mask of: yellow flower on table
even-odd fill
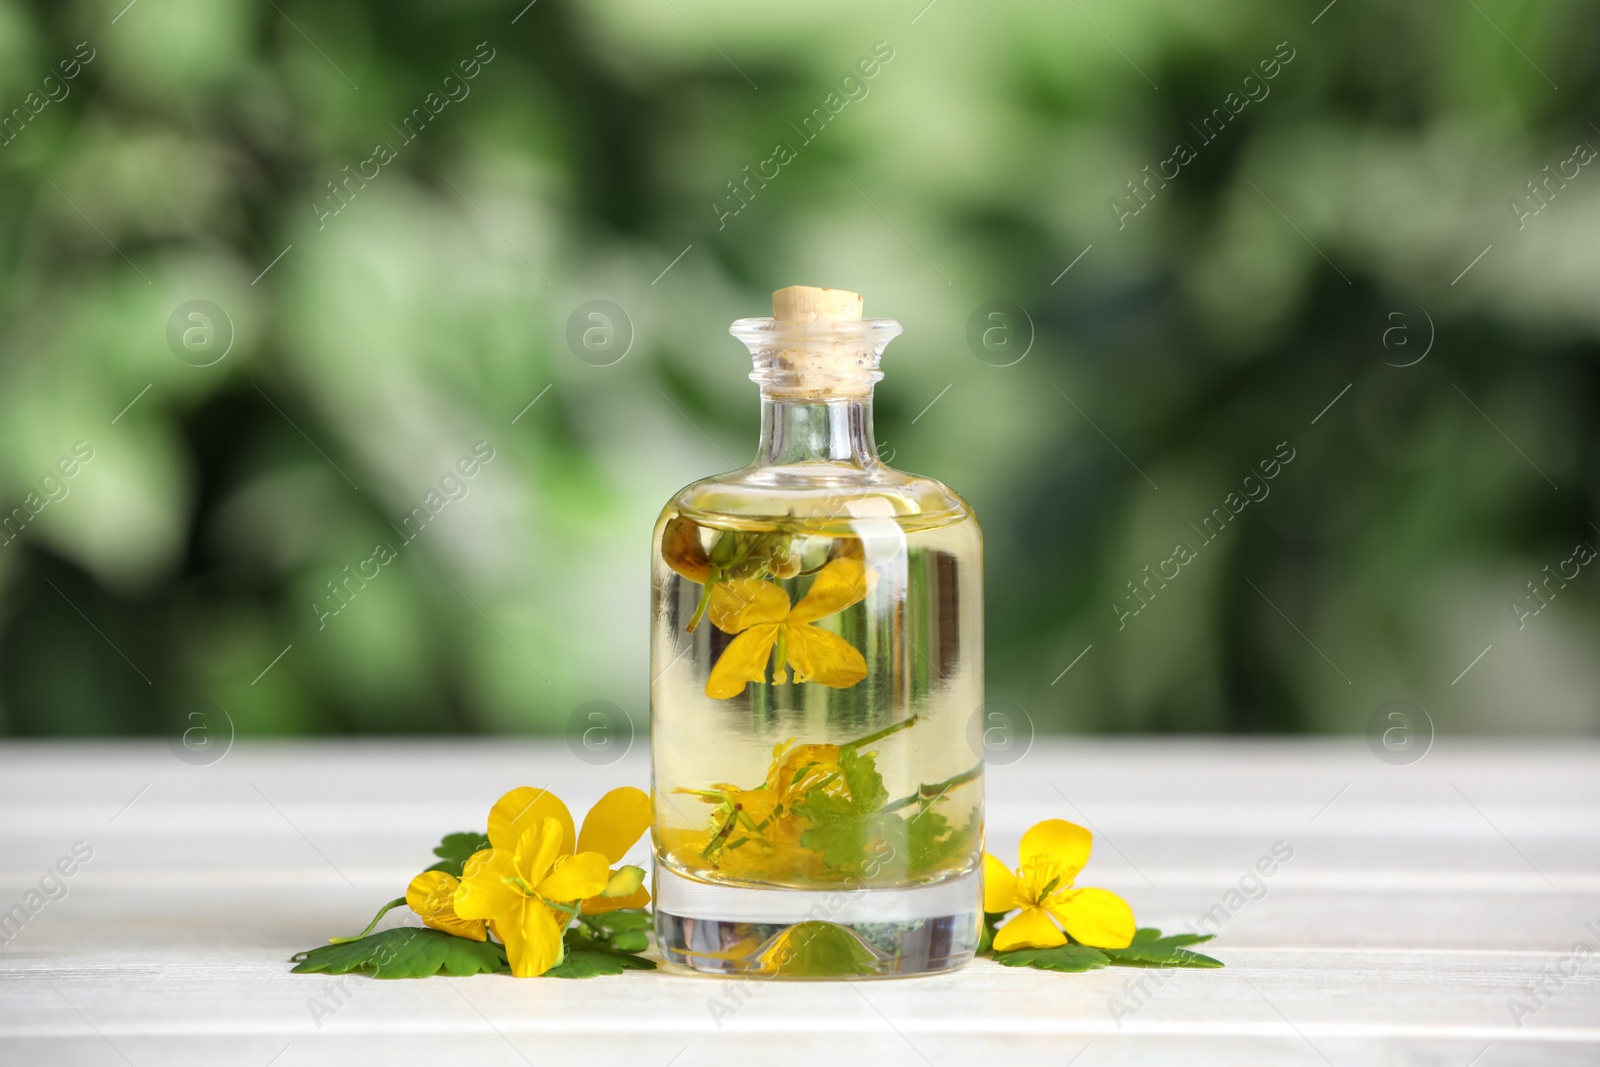
[[[641,888],[638,868],[625,867],[615,872],[610,867],[636,842],[649,823],[649,797],[629,786],[608,792],[586,817],[581,840],[575,835],[572,818],[564,803],[547,791],[524,787],[507,792],[491,809],[488,824],[489,847],[467,860],[454,900],[454,914],[463,920],[483,920],[505,946],[512,972],[516,977],[540,976],[563,959],[562,930],[580,908],[590,912],[616,907],[636,907],[649,900]],[[624,893],[596,907],[593,899]]]
[[[455,896],[460,884],[457,878],[444,871],[426,871],[413,878],[406,891],[405,899],[407,904],[422,920],[425,925],[446,933],[479,941],[487,940],[486,923],[481,919],[462,919],[455,910]]]
[[[715,699],[728,699],[742,692],[748,682],[764,682],[768,658],[777,648],[777,661],[773,671],[773,684],[786,682],[785,666],[792,668],[795,683],[814,682],[834,688],[849,688],[867,676],[867,666],[861,653],[840,636],[813,624],[818,620],[849,608],[867,597],[873,577],[858,558],[839,558],[822,567],[805,597],[792,606],[789,596],[777,583],[747,577],[718,583],[710,594],[708,616],[721,631],[737,635],[724,650],[707,679],[705,693]]]
[[[577,850],[581,853],[591,852],[603,855],[611,865],[617,864],[638,841],[653,821],[650,795],[635,787],[622,787],[609,791],[588,811],[577,839]],[[650,903],[650,894],[643,886],[643,869],[632,866],[625,866],[612,871],[603,895],[583,901],[582,911],[587,915],[622,909],[642,908]]]
[[[1051,948],[1067,943],[1067,934],[1076,942],[1096,948],[1125,948],[1131,943],[1136,925],[1130,906],[1112,891],[1095,888],[1075,888],[1074,881],[1089,857],[1093,837],[1088,830],[1065,820],[1055,819],[1038,823],[1024,834],[1019,851],[1020,866],[1014,874],[1001,861],[985,853],[983,911],[991,914],[1022,910],[998,929],[992,948],[998,952],[1021,948]]]

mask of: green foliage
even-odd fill
[[[877,770],[875,753],[858,751],[854,746],[841,748],[839,763],[847,784],[853,808],[860,812],[875,812],[887,803],[888,795],[882,776]]]
[[[815,788],[794,802],[794,810],[813,824],[801,834],[801,845],[821,853],[826,864],[835,871],[855,877],[870,877],[878,871],[907,871],[914,876],[933,871],[957,855],[972,849],[979,824],[975,811],[962,827],[953,829],[946,816],[921,805],[887,811],[889,796],[877,767],[875,754],[848,746],[841,748],[839,762],[849,794],[841,796]]]
[[[656,963],[636,954],[647,947],[651,919],[648,912],[635,909],[625,909],[594,916],[585,916],[581,923],[568,928],[564,935],[564,956],[562,962],[546,972],[546,977],[573,978],[618,975],[627,970],[655,970]]]
[[[584,922],[610,932],[629,931],[646,931],[650,929],[653,921],[650,913],[643,909],[619,909],[594,915],[585,915]]]
[[[291,973],[363,974],[380,979],[420,978],[440,974],[456,977],[485,973],[510,973],[504,949],[493,942],[481,942],[454,936],[430,928],[405,926],[394,928],[347,942],[320,947],[296,954],[290,961],[297,964]]]
[[[1185,946],[1207,942],[1215,935],[1180,934],[1163,937],[1157,928],[1141,928],[1136,931],[1132,943],[1123,949],[1094,948],[1074,943],[1046,949],[1023,948],[1004,952],[992,952],[993,934],[1005,916],[985,914],[979,953],[990,952],[995,962],[1012,967],[1023,967],[1068,972],[1081,972],[1111,965],[1145,967],[1221,968],[1223,963],[1211,957],[1188,950]]]
[[[493,941],[478,942],[425,927],[404,926],[297,953],[291,960],[297,964],[290,973],[362,974],[382,979],[417,978],[435,975],[462,976],[483,973],[510,973],[504,947]],[[637,954],[648,947],[648,932],[652,924],[649,912],[639,909],[623,909],[596,916],[586,916],[563,933],[564,956],[562,962],[546,972],[545,977],[580,978],[620,974],[628,970],[655,970],[656,963]],[[448,841],[471,835],[449,835]]]
[[[214,738],[300,734],[556,733],[601,678],[642,672],[645,650],[593,622],[600,592],[644,588],[638,548],[659,494],[751,454],[756,400],[727,321],[761,312],[776,279],[848,285],[913,328],[888,350],[874,426],[894,465],[934,475],[966,495],[985,524],[987,672],[1049,732],[1360,732],[1372,710],[1338,675],[1413,678],[1440,730],[1596,731],[1591,687],[1526,685],[1513,721],[1487,686],[1448,685],[1477,649],[1441,649],[1455,618],[1489,640],[1536,643],[1543,677],[1590,677],[1600,582],[1568,581],[1549,611],[1524,588],[1595,536],[1599,341],[1587,220],[1600,169],[1565,165],[1577,140],[1593,144],[1595,3],[1275,5],[1221,0],[1199,21],[1160,4],[1116,5],[1125,64],[1069,5],[934,5],[868,89],[812,142],[795,133],[877,32],[864,20],[806,36],[775,6],[742,6],[736,33],[668,40],[637,19],[586,17],[581,3],[498,4],[276,4],[262,0],[132,7],[62,99],[3,132],[0,335],[0,515],[10,518],[0,628],[0,734]],[[33,1],[3,5],[5,115],[73,55],[92,5]],[[580,292],[623,302],[633,351],[607,373],[589,373],[564,337]],[[1027,312],[1027,358],[1002,370],[967,349],[969,319],[996,298]],[[163,328],[189,298],[215,301],[235,337],[219,363],[178,358]],[[415,137],[404,125],[485,38],[498,55]],[[455,569],[449,529],[481,528],[495,566]],[[957,167],[927,167],[915,148],[936,137],[975,147]],[[1271,62],[1263,93],[1229,122],[1224,100]],[[457,462],[481,436],[496,449],[487,471],[460,483]],[[781,139],[799,155],[772,181],[751,176]],[[717,551],[740,574],[763,554],[748,538]],[[96,458],[40,486],[82,437]],[[538,701],[509,680],[533,666],[551,676]],[[1298,456],[1269,481],[1260,466],[1286,438]],[[683,16],[707,27],[721,9],[687,0]],[[932,405],[931,374],[967,401]],[[445,504],[444,475],[471,495]],[[978,324],[1019,336],[1008,315]],[[1166,163],[1179,141],[1197,158]],[[396,157],[367,164],[380,140]]]
[[[789,977],[818,978],[836,978],[870,974],[876,971],[879,961],[877,953],[852,931],[835,923],[819,920],[807,920],[793,925],[773,936],[755,955],[764,972]]]
[[[1004,919],[1007,913],[984,913],[982,919],[982,926],[979,945],[977,951],[979,955],[987,954],[992,951],[994,937],[1000,924]]]
[[[979,810],[974,807],[961,827],[953,827],[947,818],[931,809],[912,812],[907,821],[907,862],[910,873],[915,877],[940,869],[956,857],[970,853],[976,843],[976,837],[981,825]]]
[[[1136,931],[1132,943],[1126,948],[1101,950],[1116,963],[1170,967],[1221,968],[1224,964],[1209,956],[1189,950],[1183,946],[1203,943],[1212,939],[1213,935],[1181,934],[1162,937],[1159,930],[1152,928],[1142,928]]]
[[[714,588],[721,582],[769,575],[776,561],[787,557],[791,535],[779,532],[720,531],[705,562],[709,568],[709,574],[703,584],[702,594],[686,627],[691,632],[697,627],[709,605]]]
[[[582,978],[617,975],[629,970],[655,970],[657,965],[649,959],[614,947],[611,942],[588,938],[570,928],[564,936],[565,952],[562,962],[545,973],[545,977],[566,978]]]
[[[859,873],[869,858],[868,844],[875,831],[881,832],[883,817],[878,814],[888,797],[872,753],[860,753],[851,747],[840,751],[839,761],[848,789],[848,795],[840,796],[813,789],[793,804],[795,812],[811,821],[812,825],[801,836],[801,845],[821,854],[829,867],[842,872]]]
[[[462,877],[465,862],[475,853],[491,847],[485,834],[477,832],[459,832],[446,835],[440,844],[433,849],[434,855],[441,857],[441,861],[425,869],[431,871],[441,871],[458,878]]]
[[[653,923],[649,912],[639,909],[622,909],[597,915],[585,916],[583,920],[589,927],[598,929],[602,938],[614,949],[626,953],[640,952],[648,947],[649,937]]]
[[[619,975],[628,970],[655,970],[657,964],[640,956],[619,952],[585,948],[578,944],[570,944],[562,961],[545,973],[544,977],[574,979]]]
[[[364,929],[358,934],[346,937],[337,936],[329,939],[331,944],[340,944],[356,941],[368,936],[386,914],[395,908],[406,905],[406,897],[398,897],[382,905]]]
[[[1023,967],[1065,972],[1080,972],[1105,967],[1110,962],[1107,955],[1100,950],[1077,944],[1068,944],[1046,949],[1025,948],[993,954],[993,959],[1004,966]]]

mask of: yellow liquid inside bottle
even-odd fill
[[[867,472],[834,462],[763,464],[691,486],[668,504],[655,528],[652,556],[652,734],[658,938],[668,963],[716,973],[793,977],[888,976],[947,970],[969,960],[976,946],[983,829],[981,533],[965,503],[939,483],[879,467]],[[772,416],[821,424],[846,415],[808,410]]]

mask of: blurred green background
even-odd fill
[[[970,498],[987,529],[988,694],[1026,708],[1040,732],[1359,732],[1384,701],[1415,701],[1443,732],[1600,733],[1600,672],[1595,563],[1600,394],[1600,8],[1574,0],[931,3],[760,5],[694,0],[309,2],[305,0],[0,1],[0,508],[0,732],[13,735],[168,734],[198,709],[224,708],[241,734],[556,732],[589,699],[647,714],[647,542],[658,507],[685,482],[744,462],[755,446],[757,402],[730,320],[766,312],[769,290],[795,282],[855,289],[907,331],[887,352],[875,433],[896,466],[941,478]],[[569,343],[569,320],[596,299],[614,304],[598,352]],[[350,567],[378,575],[340,602],[328,590]],[[480,441],[493,454],[469,479],[450,476]]]

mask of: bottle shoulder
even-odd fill
[[[683,488],[668,502],[665,511],[683,514],[710,525],[765,526],[775,523],[791,523],[821,529],[837,524],[847,526],[861,519],[889,519],[906,528],[932,528],[977,521],[968,502],[940,481],[878,465],[868,468],[844,464],[820,462],[775,466],[755,465],[701,479]]]

